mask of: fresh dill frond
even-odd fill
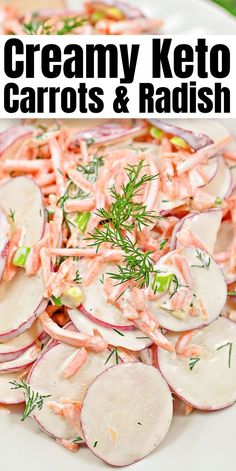
[[[55,33],[58,35],[64,35],[70,33],[77,28],[82,26],[84,23],[85,21],[86,20],[80,17],[76,16],[75,17],[63,18],[62,20],[63,24],[61,28]]]
[[[211,261],[211,258],[206,254],[197,249],[196,252],[196,257],[201,263],[201,265],[191,265],[191,267],[204,268],[208,269],[210,265]]]
[[[109,362],[110,358],[115,354],[115,360],[117,365],[119,363],[119,359],[118,352],[117,348],[115,347],[110,353],[107,358],[104,364],[105,365]]]
[[[141,231],[143,227],[156,223],[157,220],[162,218],[153,211],[148,211],[145,204],[135,201],[135,198],[140,195],[141,186],[157,178],[157,175],[149,175],[145,174],[141,176],[140,174],[144,166],[144,161],[140,161],[137,165],[129,165],[126,169],[126,174],[128,178],[128,182],[122,186],[121,193],[118,193],[114,187],[109,190],[113,200],[109,209],[107,210],[103,208],[97,210],[96,215],[100,217],[103,223],[102,227],[95,228],[94,232],[90,234],[88,239],[92,241],[90,245],[96,247],[97,251],[103,242],[110,243],[112,247],[116,247],[120,249],[124,252],[124,265],[117,265],[118,273],[108,273],[114,279],[121,283],[132,280],[138,283],[139,287],[148,286],[150,281],[150,276],[154,271],[154,262],[151,257],[152,251],[143,252],[138,246],[136,241],[131,238],[130,233],[135,229]]]
[[[126,335],[118,330],[119,329],[113,328],[113,329],[114,331],[121,336],[125,336]]]
[[[95,183],[97,179],[99,171],[99,170],[104,164],[104,157],[95,155],[91,161],[90,161],[85,165],[79,165],[77,166],[77,170],[85,176],[87,180],[91,182],[91,183]]]
[[[14,386],[10,389],[22,389],[24,393],[26,402],[25,408],[22,416],[21,421],[24,421],[37,407],[40,411],[42,409],[44,400],[46,398],[51,397],[51,395],[42,395],[39,393],[32,390],[29,384],[28,384],[23,380],[19,382],[16,381],[16,380],[8,382]]]
[[[198,357],[193,358],[195,357],[191,358],[190,357],[189,363],[189,367],[190,371],[192,371],[194,367],[198,362],[199,360],[200,362],[200,358]]]
[[[12,208],[9,208],[9,212],[8,216],[11,220],[12,218],[13,223],[15,220],[15,210],[12,210]]]
[[[86,20],[83,18],[77,16],[73,17],[67,17],[60,19],[61,28],[57,29],[55,25],[50,23],[48,18],[41,20],[33,20],[27,23],[24,23],[23,28],[24,32],[29,35],[50,35],[54,34],[59,35],[64,35],[73,32],[77,28],[83,25]]]
[[[228,358],[228,366],[230,369],[231,365],[232,349],[232,344],[233,346],[232,342],[227,342],[227,343],[222,345],[217,348],[217,350],[219,350],[226,347],[229,347]]]
[[[80,436],[76,436],[78,437],[75,437],[75,439],[73,439],[71,443],[73,444],[77,444],[82,442],[83,440]]]
[[[76,277],[75,275],[74,281],[75,283],[80,284],[82,283],[82,279],[80,274],[78,270],[76,272]]]

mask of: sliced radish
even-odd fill
[[[0,282],[1,280],[4,272],[7,255],[9,239],[10,235],[10,225],[7,219],[7,217],[4,211],[0,208]]]
[[[45,213],[42,193],[39,187],[31,178],[21,176],[9,180],[5,184],[0,187],[0,206],[5,212],[8,215],[12,213],[14,221],[11,220],[13,227],[22,228],[24,240],[23,241],[24,246],[30,247],[38,241],[42,237],[45,225]]]
[[[167,199],[165,194],[160,194],[158,206],[158,210],[164,215],[176,208],[180,207],[186,203],[186,199],[174,199],[172,200],[168,198]],[[208,182],[211,182],[215,177],[217,173],[219,164],[219,158],[213,158],[204,166],[204,173],[208,178]],[[194,169],[189,172],[189,180],[193,193],[196,188],[206,187],[205,181],[199,172]]]
[[[189,171],[189,181],[192,188],[194,191],[194,189],[202,187],[206,185],[206,178],[205,180],[206,176],[208,184],[216,175],[219,165],[219,159],[220,158],[217,157],[209,159],[208,163],[204,164],[204,177],[199,173],[197,168],[193,168],[193,169]]]
[[[152,366],[152,355],[151,348],[146,348],[139,352],[139,358],[141,361],[143,363],[147,365]]]
[[[72,138],[70,148],[76,150],[80,145],[80,140],[88,141],[93,140],[95,145],[98,146],[106,145],[115,143],[121,140],[128,138],[134,138],[143,135],[146,131],[146,126],[140,125],[136,125],[131,128],[127,128],[116,122],[112,122],[99,125],[90,129],[85,129],[76,131]]]
[[[8,340],[21,334],[31,327],[34,322],[36,317],[44,310],[47,304],[47,301],[43,299],[44,291],[44,284],[42,274],[41,272],[33,276],[27,276],[24,271],[19,271],[11,281],[7,282],[3,281],[0,285],[0,297],[1,301],[0,306],[0,341]]]
[[[222,272],[219,266],[210,255],[200,250],[189,247],[181,249],[181,255],[187,263],[190,279],[187,283],[192,282],[192,288],[187,284],[187,291],[189,294],[188,304],[187,308],[173,310],[172,305],[172,299],[173,291],[165,293],[160,298],[155,301],[149,301],[148,306],[158,323],[165,329],[178,332],[198,328],[211,322],[219,316],[225,304],[227,297],[227,286]],[[186,285],[186,283],[179,282],[182,278],[181,273],[176,266],[169,263],[175,255],[179,256],[179,250],[170,252],[159,260],[155,267],[158,270],[165,273],[174,273],[180,285]],[[195,315],[191,315],[190,307],[193,306],[197,311]],[[199,258],[199,254],[208,266],[202,268],[202,262]],[[173,283],[172,288],[176,289],[177,284]]]
[[[221,409],[233,404],[236,400],[236,324],[222,316],[210,325],[196,331],[189,344],[200,346],[203,350],[199,357],[195,358],[188,358],[159,349],[158,354],[159,365],[161,372],[173,391],[186,402],[190,404],[195,408],[206,410],[212,410]],[[168,337],[171,342],[175,343],[177,339],[177,335],[169,334]]]
[[[25,369],[29,366],[36,360],[39,355],[40,351],[40,348],[34,344],[23,352],[22,354],[15,359],[8,361],[0,363],[0,373],[9,371],[16,372],[20,370]]]
[[[193,149],[197,150],[207,146],[213,143],[218,140],[223,139],[230,135],[228,130],[223,126],[219,123],[212,120],[208,120],[176,119],[166,119],[164,120],[152,119],[147,120],[154,126],[160,129],[169,134],[180,137],[188,143]]]
[[[19,379],[19,372],[10,372],[2,373],[1,371],[0,376],[0,403],[2,404],[6,404],[10,405],[22,403],[26,400],[22,391],[23,390],[17,389],[12,389],[11,390],[12,386],[10,382],[15,380],[18,381]]]
[[[174,249],[187,244],[183,243],[185,236],[187,236],[189,231],[202,245],[208,252],[212,254],[214,249],[218,232],[220,227],[222,215],[221,211],[217,209],[214,209],[198,213],[189,214],[177,223],[173,232],[171,242],[171,248]]]
[[[16,126],[10,127],[4,130],[0,134],[0,158],[4,158],[4,159],[13,157],[20,146],[24,141],[33,135],[33,128],[27,125],[18,125]]]
[[[159,210],[162,215],[164,215],[168,213],[170,211],[174,209],[182,206],[185,204],[185,200],[175,199],[177,200],[171,200],[173,201],[166,199],[163,195],[163,197],[160,201],[159,206]]]
[[[67,421],[62,417],[54,413],[48,405],[51,401],[60,402],[60,400],[67,399],[81,403],[89,385],[103,370],[115,364],[116,358],[114,353],[106,364],[106,362],[111,352],[107,351],[98,354],[89,351],[87,360],[79,370],[71,377],[65,380],[63,373],[68,364],[78,350],[65,344],[57,343],[59,344],[53,345],[44,352],[34,365],[29,376],[28,381],[32,389],[44,395],[52,395],[44,400],[44,404],[42,410],[35,410],[33,417],[41,428],[46,432],[56,438],[63,438],[67,440],[72,440],[78,435],[82,436],[82,431],[80,427],[80,423],[77,424],[77,431],[75,431]]]
[[[222,157],[219,157],[219,164],[217,172],[213,179],[206,185],[204,186],[204,190],[213,196],[218,197],[222,199],[226,197],[231,193],[232,189],[232,177],[231,172],[229,167],[225,161]]]
[[[120,331],[117,329],[105,327],[98,325],[92,321],[77,309],[69,309],[68,312],[70,318],[75,327],[81,332],[86,334],[93,335],[94,328],[98,331],[109,345],[117,346],[125,348],[134,351],[138,351],[143,349],[150,345],[151,345],[152,341],[144,335],[141,331],[137,329],[124,331]]]
[[[125,466],[139,461],[154,450],[164,438],[168,431],[172,419],[173,409],[171,393],[165,381],[157,369],[140,363],[127,363],[110,368],[95,379],[89,388],[84,399],[81,415],[81,423],[86,443],[93,453],[107,463],[114,466]]]
[[[235,232],[234,230],[234,226],[231,222],[227,221],[223,221],[221,225],[218,233],[216,242],[214,250],[214,254],[216,255],[221,252],[230,251],[232,250],[234,241]],[[228,261],[220,263],[221,262],[219,262],[224,274],[227,284],[229,284],[235,281],[236,281],[236,274],[234,270],[233,273],[230,269],[230,260]]]
[[[99,274],[89,286],[83,286],[83,290],[84,298],[83,304],[80,308],[81,312],[87,316],[91,320],[105,327],[118,328],[116,329],[127,330],[135,328],[130,322],[125,320],[122,315],[120,310],[113,304],[107,302],[106,296],[103,289],[103,284],[107,273],[111,272],[115,272],[116,268],[115,264],[107,264],[104,270],[102,270]],[[80,261],[80,271],[82,278],[87,269],[87,265],[84,261]]]
[[[19,336],[0,344],[0,362],[10,361],[15,359],[20,355],[33,344],[36,339],[43,339],[43,330],[39,321],[36,321],[31,328]]]

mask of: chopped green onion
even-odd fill
[[[103,19],[105,15],[103,15],[105,14],[99,11],[95,11],[97,12],[92,13],[90,17],[92,23],[96,23],[102,19]]]
[[[157,139],[161,139],[163,137],[164,133],[163,131],[157,128],[153,127],[151,127],[149,133],[150,131],[150,135],[154,138]]]
[[[160,243],[159,248],[161,250],[163,250],[166,245],[166,244],[168,240],[167,239],[163,239]]]
[[[157,273],[154,275],[154,279],[152,284],[152,288],[154,292],[163,292],[168,291],[173,280],[174,276],[174,274],[173,273],[169,274],[161,274]]]
[[[215,204],[216,206],[220,206],[222,204],[222,200],[218,195],[215,200]]]
[[[236,291],[228,291],[227,294],[229,296],[236,296]]]
[[[62,302],[60,297],[56,297],[52,295],[51,298],[54,304],[54,305],[58,306],[62,306]]]
[[[13,265],[17,266],[18,267],[25,267],[25,264],[28,256],[31,250],[31,248],[29,247],[19,247],[16,252],[13,259]]]
[[[177,146],[185,149],[189,148],[189,147],[188,143],[181,138],[177,136],[175,136],[170,139],[170,141],[171,143]]]
[[[74,220],[79,230],[80,230],[83,234],[86,229],[88,222],[90,218],[91,213],[89,212],[82,212],[84,213],[79,213],[76,215]]]

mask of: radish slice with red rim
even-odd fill
[[[230,195],[230,194],[232,190],[232,177],[230,169],[228,165],[222,157],[219,157],[219,164],[218,169],[215,176],[214,177],[208,184],[203,187],[203,189],[211,195],[222,199]]]
[[[223,221],[218,232],[217,238],[214,250],[214,254],[216,257],[218,253],[228,251],[230,252],[233,248],[234,239],[235,233],[233,224],[229,221]],[[230,284],[236,280],[236,275],[235,271],[230,270],[230,259],[225,262],[219,262],[224,274],[227,284]]]
[[[228,130],[223,126],[215,121],[209,120],[195,120],[183,119],[181,120],[171,119],[164,120],[152,119],[147,120],[154,126],[162,130],[168,134],[179,137],[186,141],[193,150],[198,150],[212,144],[216,141],[224,138],[230,135]]]
[[[171,393],[165,381],[157,369],[140,363],[127,363],[110,368],[97,377],[88,389],[87,393],[84,399],[81,415],[81,422],[86,444],[94,454],[109,464],[115,466],[125,466],[139,461],[154,450],[164,438],[168,431],[172,419],[173,409]]]
[[[16,358],[33,344],[36,339],[43,339],[43,330],[39,321],[36,321],[32,326],[32,327],[22,334],[12,339],[5,342],[0,343],[0,362],[10,361]]]
[[[40,348],[34,344],[23,352],[21,355],[14,359],[13,360],[0,363],[0,373],[10,371],[15,372],[20,370],[25,369],[31,365],[37,358],[38,357],[40,352]]]
[[[42,193],[39,187],[31,178],[20,176],[21,177],[16,177],[8,181],[0,187],[0,206],[4,211],[6,215],[12,215],[10,220],[8,221],[12,223],[13,228],[22,228],[23,234],[23,243],[25,247],[30,247],[41,239],[45,226],[45,212]]]
[[[108,303],[103,289],[104,280],[107,272],[115,272],[116,268],[115,264],[110,264],[105,266],[105,268],[93,281],[89,286],[83,286],[84,301],[80,308],[81,312],[87,316],[91,320],[105,327],[109,327],[124,330],[129,330],[134,328],[133,324],[123,318],[121,311],[117,308],[114,304]],[[80,265],[80,273],[83,279],[83,274],[86,273],[87,267],[85,262],[81,260]],[[121,295],[120,299],[123,297]]]
[[[4,272],[8,249],[10,234],[10,225],[7,218],[6,214],[0,207],[0,282],[1,280]]]
[[[163,294],[159,299],[148,302],[148,306],[154,317],[163,328],[173,331],[185,331],[194,329],[210,323],[216,319],[220,314],[225,304],[227,297],[227,286],[222,272],[219,266],[209,254],[205,253],[201,250],[189,247],[181,249],[181,257],[185,259],[188,267],[190,280],[193,286],[191,287],[179,281],[182,277],[180,271],[176,266],[169,263],[172,257],[180,254],[179,249],[171,252],[161,258],[156,265],[155,268],[161,272],[175,275],[171,284],[171,289]],[[172,304],[175,291],[177,294],[182,285],[189,294],[187,306],[182,309],[177,309],[173,310]],[[197,308],[194,316],[190,308]]]
[[[28,382],[33,390],[43,395],[50,395],[50,397],[45,399],[42,409],[33,411],[33,417],[40,427],[46,432],[56,438],[63,438],[67,440],[73,440],[77,435],[82,436],[82,431],[80,427],[80,423],[77,424],[78,429],[75,431],[69,423],[62,417],[54,413],[48,405],[51,401],[61,404],[60,400],[67,399],[81,403],[83,400],[88,387],[95,378],[103,371],[116,363],[116,354],[110,355],[112,353],[107,350],[99,354],[88,351],[88,357],[86,361],[74,375],[67,379],[63,375],[64,370],[78,350],[62,343],[58,343],[45,351],[40,357],[34,365],[29,375]]]
[[[2,373],[1,371],[0,376],[0,402],[1,404],[10,405],[19,404],[25,402],[25,398],[23,393],[22,390],[18,389],[12,389],[13,387],[10,383],[10,382],[19,380],[19,376],[20,372],[8,372]]]
[[[216,157],[215,158],[211,158],[208,162],[209,163],[204,164],[204,177],[199,173],[197,168],[193,168],[193,169],[189,171],[189,181],[191,186],[193,190],[197,188],[200,188],[206,185],[206,178],[207,176],[207,181],[208,183],[216,176],[219,165],[219,159],[220,158]]]
[[[213,253],[217,237],[221,222],[222,214],[221,210],[215,209],[204,211],[205,212],[189,214],[176,224],[172,236],[171,242],[170,244],[172,249],[174,249],[186,245],[190,245],[187,242],[187,236],[189,231],[202,245],[209,253]],[[186,238],[186,243],[183,242]]]
[[[0,158],[12,158],[15,154],[17,150],[24,141],[33,135],[33,128],[27,125],[19,125],[15,126],[9,127],[1,132],[0,133]]]
[[[188,345],[196,345],[202,347],[202,353],[197,358],[190,358],[170,353],[159,348],[158,355],[159,367],[161,372],[173,391],[186,402],[195,408],[203,410],[215,410],[224,408],[229,406],[236,401],[236,324],[222,316],[213,323],[195,332]],[[168,338],[174,345],[178,337],[173,334],[169,334]]]
[[[27,276],[24,271],[19,271],[10,282],[3,281],[0,285],[0,297],[1,301],[0,306],[0,341],[8,340],[21,334],[29,329],[39,314],[46,308],[47,300],[43,299],[44,291],[44,283],[41,271],[33,276]]]
[[[114,123],[106,123],[95,127],[90,129],[85,129],[77,131],[75,133],[72,137],[72,141],[70,145],[70,149],[74,150],[78,149],[80,145],[79,141],[83,140],[87,141],[94,140],[94,144],[97,146],[112,144],[126,138],[133,138],[141,136],[146,133],[146,126],[138,124],[130,128],[125,127],[115,121]]]
[[[101,334],[105,341],[109,344],[118,347],[122,347],[134,351],[138,351],[143,349],[151,345],[152,341],[147,337],[138,329],[122,331],[114,328],[110,328],[99,325],[92,321],[77,309],[69,309],[68,312],[70,318],[75,327],[81,332],[86,334],[93,335],[94,328]]]

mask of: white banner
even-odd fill
[[[166,117],[236,118],[236,63],[235,58],[236,36],[210,36],[204,37],[174,36],[31,36],[1,36],[0,49],[0,118],[54,118],[93,118],[139,118]]]

